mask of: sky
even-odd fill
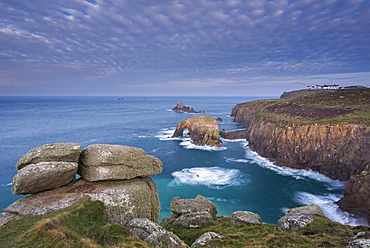
[[[322,84],[357,85],[370,85],[370,0],[80,0],[0,0],[0,95],[7,96],[21,95],[42,96],[209,96],[278,96],[285,91],[302,89],[310,85]]]

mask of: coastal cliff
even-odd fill
[[[311,169],[335,179],[346,181],[352,176],[370,168],[370,130],[369,125],[370,89],[362,89],[360,90],[331,92],[288,99],[262,100],[238,104],[233,108],[232,113],[235,122],[248,126],[247,138],[250,147],[262,156],[267,157],[278,165],[301,169]]]

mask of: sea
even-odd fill
[[[15,166],[18,160],[31,149],[46,144],[65,142],[79,143],[84,148],[92,144],[117,144],[142,148],[146,153],[158,157],[163,163],[163,173],[152,177],[158,188],[161,206],[160,219],[171,216],[170,204],[173,197],[194,198],[199,194],[205,196],[216,205],[219,216],[231,216],[234,211],[250,211],[260,215],[263,222],[275,224],[289,209],[314,203],[319,205],[327,217],[334,221],[349,225],[366,225],[366,222],[340,210],[336,203],[344,194],[345,182],[338,181],[309,170],[300,170],[277,166],[272,162],[260,156],[249,148],[246,140],[224,140],[221,148],[194,145],[186,134],[180,138],[171,138],[179,121],[198,115],[180,112],[170,111],[176,104],[181,102],[187,106],[192,106],[196,111],[204,110],[206,114],[216,118],[220,116],[219,129],[229,131],[247,128],[234,122],[230,115],[232,108],[238,103],[271,97],[136,97],[12,97],[1,96],[0,101],[0,212],[20,197],[11,193],[12,179],[17,172]]]

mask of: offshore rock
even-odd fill
[[[190,137],[192,141],[195,145],[204,146],[206,145],[220,147],[222,142],[219,137],[218,123],[215,119],[207,115],[203,116],[198,116],[184,120],[180,121],[177,126],[175,131],[172,137],[182,137],[185,129],[188,128]]]
[[[13,179],[12,184],[13,185],[12,192],[13,194],[18,195],[33,194],[48,190],[57,188],[68,184],[75,180],[75,176],[78,168],[78,164],[73,162],[38,162],[40,163],[32,164],[28,165],[19,170]]]
[[[205,211],[200,211],[202,212],[193,212],[184,214],[178,217],[173,223],[174,224],[179,224],[183,227],[189,229],[196,228],[200,228],[202,225],[209,224],[213,223],[213,218],[211,214],[209,212]]]
[[[27,153],[21,157],[16,166],[17,169],[19,170],[26,166],[30,164],[34,164],[40,162],[49,162],[53,161],[68,162],[73,162],[77,163],[78,162],[81,150],[81,146],[76,143],[55,143],[53,144],[48,144],[34,148]]]
[[[146,242],[155,247],[161,247],[165,248],[170,247],[179,247],[184,248],[188,246],[173,233],[166,230],[162,227],[154,222],[144,218],[137,218],[133,219],[127,223],[126,227],[129,228],[132,235],[137,236],[142,240]]]
[[[255,213],[250,212],[246,211],[237,211],[232,214],[232,220],[231,220],[233,224],[237,224],[254,225],[262,225],[262,220],[261,216]]]
[[[201,212],[205,211],[211,214],[212,218],[216,216],[217,212],[215,204],[210,201],[205,197],[201,195],[199,195],[194,199],[182,199],[178,197],[174,197],[171,202],[170,208],[173,213],[172,217],[176,218],[180,216],[181,215],[196,212]]]
[[[97,200],[102,201],[110,219],[114,223],[124,225],[133,218],[147,218],[155,222],[158,221],[160,206],[157,188],[155,182],[150,178],[147,177],[143,178],[136,178],[131,180],[91,182],[81,179],[77,180],[74,184],[43,192],[24,197],[16,201],[5,209],[5,211],[16,212],[20,214],[43,215],[57,211],[73,205],[82,200],[84,196],[90,196],[93,201]]]
[[[323,125],[317,124],[297,126],[288,126],[282,127],[268,121],[255,121],[248,130],[248,139],[250,148],[255,151],[260,155],[276,162],[277,165],[300,169],[311,169],[334,179],[345,181],[349,179],[351,175],[360,174],[361,172],[370,168],[370,128],[364,125],[356,124],[330,125]]]
[[[145,151],[139,148],[120,145],[95,144],[89,146],[82,151],[79,162],[80,162],[78,173],[83,178],[89,181],[115,180],[130,179],[145,176],[153,176],[162,172],[162,162],[157,158],[151,155],[147,155]]]
[[[171,110],[174,111],[179,111],[189,113],[205,113],[205,111],[195,111],[192,106],[191,108],[190,106],[188,107],[183,104],[183,103],[179,103]]]
[[[242,129],[244,130],[227,131],[229,132],[223,131],[225,130],[220,131],[220,136],[225,139],[233,140],[238,139],[243,139],[245,140],[247,136],[247,129]]]
[[[342,199],[340,199],[337,203],[342,210],[353,214],[356,216],[361,216],[366,218],[369,223],[370,223],[370,171],[364,171],[358,175],[353,175],[347,182],[346,186],[346,190]]]
[[[202,234],[191,246],[191,248],[195,248],[196,247],[206,245],[206,244],[208,241],[216,239],[220,239],[224,237],[224,236],[214,232],[209,232]]]

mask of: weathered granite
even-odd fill
[[[48,144],[34,148],[27,153],[21,157],[16,166],[17,169],[19,170],[26,166],[30,164],[34,164],[40,162],[49,162],[54,161],[69,162],[73,162],[77,163],[79,159],[81,148],[80,144],[74,143],[55,143],[53,144]]]
[[[78,167],[78,164],[74,162],[38,162],[40,163],[32,164],[28,165],[19,170],[13,179],[12,183],[13,187],[11,192],[16,195],[20,195],[33,194],[48,190],[57,188],[68,184],[75,180]]]
[[[221,239],[225,237],[224,236],[214,232],[209,232],[202,234],[191,246],[191,248],[194,248],[200,246],[206,245],[207,242],[211,240],[217,239]]]
[[[208,224],[212,224],[213,222],[213,218],[211,214],[209,212],[205,211],[200,211],[202,212],[194,212],[183,214],[177,218],[176,219],[173,223],[174,224],[179,224],[183,227],[188,229],[195,228],[199,228],[203,225]]]
[[[298,207],[294,208],[291,209],[287,211],[286,216],[295,215],[293,214],[302,213],[315,214],[323,216],[325,216],[325,215],[320,207],[316,204],[310,204],[312,205]]]
[[[132,235],[138,236],[142,240],[146,242],[155,247],[161,247],[165,248],[170,247],[179,247],[184,248],[188,246],[173,233],[166,230],[159,225],[147,219],[143,218],[136,218],[131,220],[127,223],[126,227],[130,229]]]
[[[162,172],[162,162],[157,158],[151,155],[147,155],[145,151],[140,148],[132,147],[121,145],[95,144],[89,146],[82,151],[79,162],[80,162],[78,173],[83,178],[89,181],[116,180],[129,179],[144,176],[153,176]]]
[[[8,222],[22,218],[22,216],[14,214],[15,213],[1,212],[0,215],[0,227],[8,223]]]
[[[255,213],[250,212],[246,211],[237,211],[232,213],[232,217],[231,222],[234,224],[256,225],[262,225],[262,220],[261,216]]]
[[[6,211],[15,212],[22,214],[43,215],[63,209],[73,205],[82,200],[84,196],[90,196],[93,201],[96,200],[102,201],[107,211],[109,217],[112,222],[124,225],[133,218],[147,218],[153,221],[157,222],[159,216],[160,206],[157,188],[155,182],[150,178],[146,177],[144,178],[137,178],[129,180],[111,181],[90,182],[83,179],[79,179],[73,184],[55,189],[27,196],[16,201],[5,209]]]
[[[205,197],[201,195],[199,195],[194,199],[182,199],[178,197],[174,197],[171,202],[170,207],[171,211],[173,212],[173,216],[172,217],[176,218],[183,214],[193,213],[194,212],[200,212],[205,211],[210,213],[212,217],[216,217],[217,211],[215,204],[210,201]]]

